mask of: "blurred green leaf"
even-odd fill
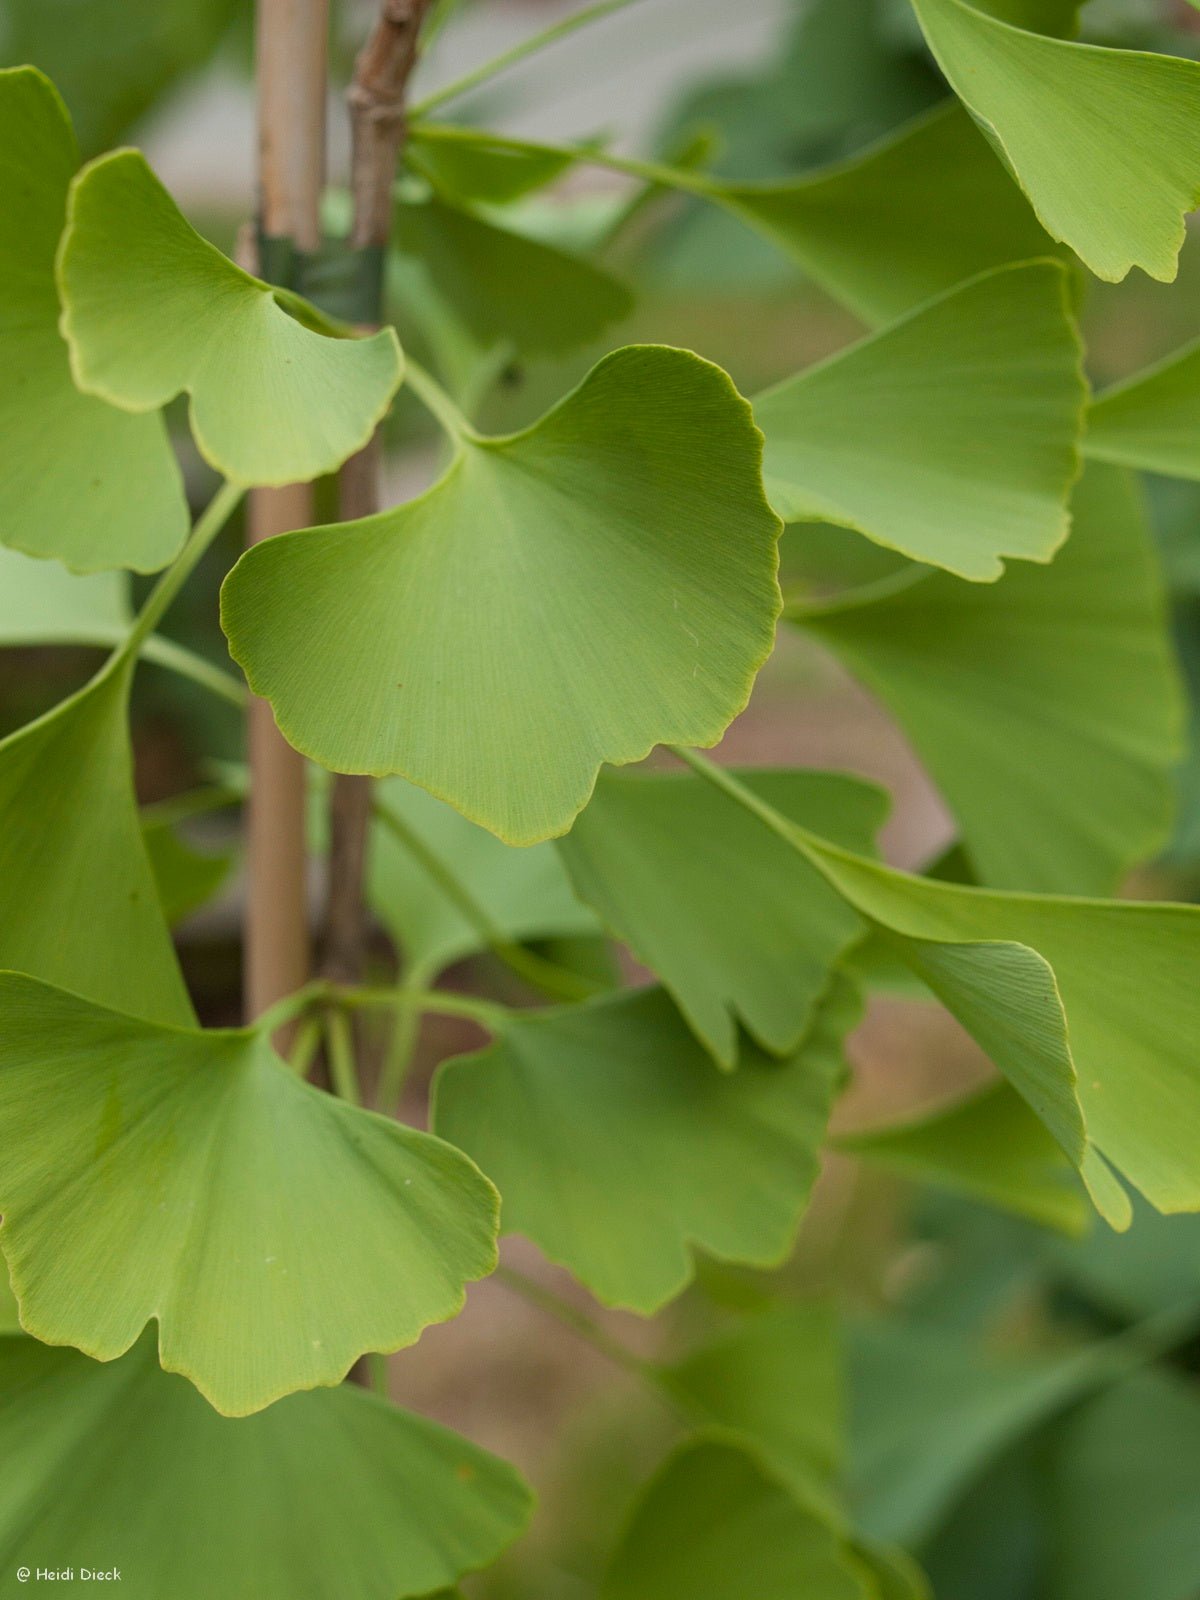
[[[264,1600],[324,1600],[332,1593],[354,1594],[357,1600],[403,1600],[488,1563],[522,1530],[531,1510],[531,1495],[514,1469],[450,1431],[352,1386],[290,1397],[255,1417],[236,1421],[220,1417],[183,1381],[159,1370],[150,1333],[124,1358],[103,1364],[20,1337],[0,1339],[0,1551],[6,1596],[18,1563],[49,1568],[120,1568],[120,1592],[134,1600],[208,1600],[215,1592]]]
[[[436,197],[420,202],[402,203],[397,210],[393,238],[400,251],[419,260],[432,283],[476,340],[486,346],[509,340],[520,350],[538,353],[564,351],[596,339],[608,325],[629,315],[634,297],[621,283],[583,258],[514,232]]]
[[[837,1148],[913,1179],[964,1193],[1073,1235],[1084,1231],[1089,1216],[1086,1200],[1060,1147],[1011,1085],[1003,1082],[917,1118],[867,1131],[838,1137]]]
[[[720,1073],[660,989],[629,993],[539,1014],[515,1014],[489,1049],[444,1064],[435,1082],[435,1130],[472,1155],[495,1181],[503,1197],[503,1228],[532,1238],[551,1259],[568,1267],[602,1302],[651,1314],[680,1293],[693,1276],[693,1251],[762,1266],[778,1264],[787,1253],[812,1188],[829,1108],[845,1074],[840,1041],[858,1019],[858,999],[844,981],[827,1000],[809,1038],[794,1058],[781,1063],[746,1048],[737,1074]]]
[[[1103,390],[1089,409],[1085,450],[1093,458],[1193,481],[1200,480],[1200,340],[1175,352],[1153,366]]]
[[[154,1318],[163,1367],[184,1374],[223,1414],[244,1416],[295,1390],[337,1383],[365,1350],[398,1350],[462,1309],[465,1286],[495,1266],[496,1195],[470,1161],[440,1141],[322,1094],[289,1071],[261,1032],[164,1027],[105,1010],[29,978],[0,976],[0,1124],[3,1128],[3,1245],[26,1329],[48,1343],[71,1344],[104,1361],[126,1353]]]
[[[231,869],[234,857],[231,851],[208,853],[198,850],[170,824],[142,820],[143,837],[164,915],[169,925],[174,926],[210,900],[225,881]]]
[[[185,390],[191,395],[190,419],[197,446],[211,465],[238,484],[284,484],[328,473],[366,442],[387,409],[401,377],[401,357],[390,328],[366,339],[331,337],[331,327],[298,301],[246,274],[191,228],[138,151],[120,151],[89,164],[72,185],[59,263],[64,332],[78,386],[132,413],[154,411]]]
[[[1043,262],[992,272],[927,305],[887,329],[754,398],[755,417],[765,434],[764,475],[768,497],[785,522],[813,520],[845,525],[909,556],[974,580],[994,580],[1004,571],[1004,557],[1048,562],[1068,533],[1067,500],[1078,469],[1078,449],[1086,392],[1080,363],[1081,347],[1069,314],[1066,275],[1057,263]]]
[[[591,802],[557,848],[578,893],[661,979],[697,1036],[723,1067],[737,1065],[741,1023],[763,1049],[784,1055],[798,1048],[830,983],[832,966],[861,932],[861,922],[801,858],[783,859],[775,841],[751,816],[736,816],[720,795],[691,775],[602,772]],[[742,773],[745,783],[785,814],[800,817],[851,847],[869,851],[887,810],[884,793],[858,780],[833,774],[761,770]]]
[[[826,1518],[796,1498],[751,1453],[722,1438],[700,1438],[679,1448],[646,1489],[614,1558],[601,1592],[604,1600],[741,1600],[752,1594],[755,1600],[872,1600],[871,1591],[844,1544]]]
[[[372,831],[368,877],[369,900],[410,968],[435,976],[457,961],[487,949],[496,939],[516,943],[543,939],[593,936],[601,932],[597,919],[575,896],[555,850],[548,842],[519,850],[504,843],[431,795],[399,778],[380,783],[375,796],[378,819]]]
[[[149,111],[188,74],[206,64],[236,19],[248,16],[247,0],[4,0],[0,7],[0,30],[8,60],[34,63],[58,84],[74,118],[86,154],[94,154],[116,143],[135,121]]]
[[[0,540],[37,557],[56,557],[78,572],[125,566],[145,572],[163,566],[179,549],[188,527],[188,508],[161,415],[132,417],[75,389],[59,326],[59,300],[54,277],[56,252],[65,221],[68,188],[79,162],[74,136],[61,101],[50,82],[31,67],[0,71],[0,180],[6,199],[0,214],[0,355],[7,377],[0,391]]]

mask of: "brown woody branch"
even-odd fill
[[[379,18],[358,57],[347,97],[352,133],[351,189],[354,203],[351,242],[355,248],[385,248],[390,234],[395,174],[406,131],[405,100],[408,82],[417,60],[420,28],[432,0],[382,0]],[[367,918],[364,881],[371,808],[371,779],[356,775],[337,775],[331,793],[329,871],[321,969],[330,980],[345,984],[362,981],[367,945]],[[378,444],[376,439],[342,468],[339,512],[343,520],[360,518],[378,510]],[[374,321],[383,319],[379,305]]]

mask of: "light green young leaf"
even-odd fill
[[[128,601],[128,584],[125,575],[115,570],[82,575],[69,572],[57,561],[37,559],[0,547],[0,647],[66,644],[116,643],[131,626],[132,617]]]
[[[910,1178],[970,1196],[1072,1234],[1083,1233],[1089,1216],[1085,1198],[1059,1145],[1011,1085],[1002,1082],[914,1120],[841,1137],[836,1142],[839,1149]]]
[[[799,1499],[752,1452],[720,1436],[688,1441],[674,1453],[645,1490],[601,1588],[602,1600],[769,1600],[872,1600],[872,1590],[835,1528],[823,1514]]]
[[[1040,222],[1051,236],[1068,244],[1099,278],[1117,282],[1136,265],[1162,282],[1174,279],[1185,234],[1184,218],[1200,201],[1200,64],[1180,59],[1081,44],[1026,31],[965,0],[911,0],[932,51],[951,84],[1021,184]]]
[[[984,882],[1003,888],[1108,894],[1125,869],[1150,855],[1167,836],[1171,807],[1170,774],[1180,754],[1181,700],[1159,571],[1134,484],[1124,472],[1093,464],[1077,487],[1072,504],[1074,531],[1049,568],[1013,564],[995,586],[966,585],[936,573],[861,598],[796,609],[794,619],[830,646],[894,713],[942,791],[960,826],[968,857]]]
[[[0,966],[25,972],[98,1001],[159,1022],[188,1023],[194,1017],[160,906],[138,821],[126,711],[133,663],[127,660],[107,665],[83,690],[0,743],[0,881],[4,886],[5,915],[0,921]]]
[[[1071,1415],[1057,1431],[1050,1449],[1045,1486],[1049,1539],[1047,1596],[1058,1600],[1188,1600],[1200,1586],[1200,1402],[1194,1384],[1159,1368],[1134,1375]]]
[[[566,1266],[604,1303],[651,1314],[681,1292],[691,1279],[696,1248],[725,1259],[764,1266],[779,1264],[789,1249],[815,1179],[827,1115],[844,1073],[840,1041],[858,1019],[858,999],[845,982],[833,991],[803,1048],[791,1060],[779,1063],[747,1047],[737,1074],[720,1074],[661,990],[638,991],[536,1015],[515,1015],[489,1049],[445,1064],[436,1079],[434,1125],[440,1134],[471,1154],[496,1182],[503,1196],[503,1227],[531,1237],[551,1259]]]
[[[861,154],[820,171],[778,183],[724,185],[713,197],[792,256],[822,287],[872,325],[889,322],[990,268],[1054,253],[1055,248],[982,135],[962,109],[948,104],[926,113]]]
[[[707,1425],[744,1437],[759,1451],[775,1473],[804,1497],[823,1501],[842,1474],[844,1449],[843,1378],[837,1319],[828,1303],[813,1302],[778,1304],[660,1372],[672,1392]]]
[[[102,158],[86,167],[72,185],[59,260],[63,328],[77,385],[131,413],[154,411],[185,390],[191,397],[191,425],[199,451],[225,476],[237,484],[279,484],[310,479],[332,470],[368,440],[400,383],[402,358],[390,328],[366,339],[346,338],[302,303],[246,274],[192,229],[139,153],[128,149]]]
[[[403,774],[512,844],[529,844],[566,831],[592,790],[600,764],[639,761],[658,742],[714,743],[746,702],[757,670],[770,653],[778,610],[777,521],[761,493],[759,435],[746,405],[722,371],[688,352],[646,345],[606,356],[572,394],[527,431],[493,440],[465,431],[455,461],[438,484],[414,501],[370,518],[267,540],[243,555],[222,590],[222,621],[234,655],[294,746],[335,771]]]
[[[407,1347],[428,1325],[458,1314],[467,1284],[494,1267],[497,1195],[471,1162],[441,1141],[327,1096],[297,1078],[255,1030],[203,1031],[142,1022],[17,975],[0,976],[0,1144],[5,1152],[0,1177],[1,1242],[26,1330],[47,1343],[70,1344],[103,1361],[130,1350],[151,1318],[157,1321],[160,1364],[189,1378],[216,1408],[229,1416],[257,1411],[293,1390],[338,1383],[362,1352]]]
[[[799,850],[860,913],[893,939],[899,954],[965,1027],[1044,1122],[1079,1170],[1099,1211],[1117,1228],[1129,1225],[1130,1201],[1108,1167],[1115,1167],[1161,1211],[1200,1210],[1200,1186],[1193,1156],[1200,1136],[1200,1073],[1192,1049],[1200,1024],[1200,990],[1193,979],[1200,956],[1200,907],[1032,896],[942,883],[894,871],[822,840],[767,807],[727,773],[704,764],[711,780],[764,820],[783,844]]]
[[[1094,459],[1194,481],[1200,480],[1200,341],[1195,341],[1147,369],[1108,388],[1096,397],[1089,411],[1085,450]]]
[[[480,927],[485,922],[499,939],[516,944],[537,939],[587,937],[601,932],[597,919],[576,897],[554,847],[547,842],[522,850],[506,845],[433,796],[399,778],[382,782],[376,790],[376,805],[381,814],[372,831],[368,871],[368,892],[371,904],[410,967],[435,977],[451,964],[489,947]],[[386,823],[390,816],[421,847],[418,854]],[[477,915],[468,916],[459,895],[449,892],[451,883],[469,898]]]
[[[54,277],[55,257],[65,219],[69,185],[79,161],[68,116],[53,86],[36,70],[25,67],[0,71],[0,182],[6,199],[0,215],[0,358],[6,377],[0,392],[0,541],[36,557],[55,557],[79,572],[126,566],[149,572],[167,563],[179,548],[189,525],[181,479],[160,414],[132,417],[76,390],[59,327],[59,302]]]
[[[782,862],[777,842],[749,815],[738,816],[719,793],[689,775],[603,772],[588,806],[557,848],[579,895],[663,982],[698,1038],[724,1068],[738,1064],[740,1022],[764,1050],[783,1055],[798,1048],[830,983],[832,966],[861,932],[861,921],[800,856]],[[830,774],[765,770],[744,773],[742,781],[783,813],[801,818],[852,848],[869,851],[886,814],[886,795],[860,780]]]
[[[573,167],[580,156],[573,150],[507,148],[491,144],[483,134],[478,141],[446,142],[423,138],[421,126],[414,126],[406,154],[406,161],[439,191],[461,205],[480,204],[507,205],[554,182]]]
[[[1079,468],[1078,444],[1086,396],[1080,344],[1068,311],[1066,273],[1058,263],[1047,261],[998,270],[958,288],[869,339],[780,384],[754,399],[755,416],[765,435],[764,474],[768,498],[785,522],[823,520],[855,529],[879,543],[968,579],[989,581],[1001,576],[1004,558],[1048,562],[1068,533],[1068,495]]]
[[[634,298],[620,282],[584,259],[505,228],[434,196],[426,201],[398,206],[393,237],[399,250],[419,260],[441,296],[449,303],[470,333],[486,347],[505,339],[521,350],[537,353],[565,351],[598,337],[609,324],[630,314]]]
[[[0,1562],[4,1595],[16,1594],[16,1567],[121,1569],[119,1592],[130,1600],[244,1600],[325,1600],[332,1594],[353,1594],[357,1600],[394,1600],[421,1595],[491,1561],[520,1533],[531,1511],[531,1494],[513,1468],[442,1427],[385,1403],[355,1386],[289,1397],[259,1416],[235,1421],[220,1417],[182,1380],[159,1370],[150,1334],[122,1359],[107,1364],[21,1338],[0,1338]]]

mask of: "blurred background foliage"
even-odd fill
[[[519,1462],[540,1490],[543,1505],[532,1536],[469,1591],[483,1600],[568,1600],[591,1593],[636,1491],[679,1429],[680,1399],[782,1456],[824,1451],[863,1533],[913,1550],[941,1600],[1185,1600],[1200,1592],[1200,1220],[1140,1214],[1130,1234],[1072,1237],[839,1157],[831,1159],[792,1262],[772,1275],[705,1266],[694,1289],[651,1327],[601,1311],[517,1240],[506,1257],[546,1291],[540,1308],[491,1280],[473,1292],[467,1313],[392,1363],[393,1394]],[[531,136],[598,139],[747,179],[793,174],[859,150],[945,93],[903,0],[648,0],[532,61],[456,107],[456,116]],[[533,418],[608,348],[643,338],[699,349],[750,393],[845,344],[861,330],[781,255],[727,216],[679,197],[641,196],[610,174],[575,172],[551,196],[540,190],[504,206],[506,226],[567,245],[603,243],[604,266],[635,291],[632,311],[568,354],[500,350],[482,424],[501,431]],[[227,248],[252,205],[251,0],[0,0],[2,59],[40,64],[64,90],[86,155],[123,141],[142,144],[198,226]],[[235,709],[153,667],[139,675],[136,726],[139,788],[175,894],[185,961],[207,1021],[238,1014],[236,816],[219,810],[171,831],[173,799],[218,776],[236,788],[241,723]],[[896,801],[884,844],[904,866],[928,862],[951,842],[948,817],[900,733],[813,643],[787,633],[725,749],[739,760],[844,768],[884,780]],[[945,1100],[986,1077],[986,1065],[956,1026],[914,995],[881,994],[850,1046],[856,1075],[838,1124],[853,1129]],[[1147,479],[1145,491],[1171,593],[1179,653],[1191,688],[1191,733],[1172,842],[1129,890],[1195,899],[1200,879],[1200,485]],[[1093,383],[1105,384],[1172,350],[1200,330],[1200,245],[1192,237],[1176,284],[1089,285],[1081,309]],[[488,352],[475,329],[436,293],[420,254],[399,258],[390,288],[401,339],[468,374]],[[532,0],[466,0],[422,70],[420,93],[563,12]],[[97,657],[88,649],[12,647],[0,656],[0,731],[18,726],[84,681]],[[1200,15],[1174,0],[1095,0],[1084,14],[1089,38],[1198,56]],[[893,569],[897,558],[850,534],[811,528],[788,532],[784,560],[794,578],[824,593],[869,582]],[[241,538],[233,526],[169,617],[168,632],[215,663],[225,661],[215,594]],[[402,398],[390,423],[389,492],[398,500],[426,483],[436,468],[435,441],[423,417]],[[472,1040],[469,1024],[429,1020],[406,1109],[418,1121],[432,1065]],[[347,2],[336,10],[337,71],[344,72],[372,8]],[[451,982],[511,990],[517,981],[477,956],[454,968]],[[210,486],[180,427],[180,446],[196,504]],[[331,100],[335,185],[347,143],[339,105]],[[594,939],[555,954],[602,972]],[[889,1594],[920,1594],[920,1580],[899,1573]]]

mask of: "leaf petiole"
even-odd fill
[[[243,487],[226,482],[217,491],[194,525],[192,532],[180,553],[158,580],[137,616],[129,633],[113,655],[115,661],[136,655],[153,632],[211,544],[227,522],[245,494]]]
[[[466,440],[478,437],[467,418],[448,393],[429,372],[410,356],[406,356],[405,383],[442,428],[458,452]]]

